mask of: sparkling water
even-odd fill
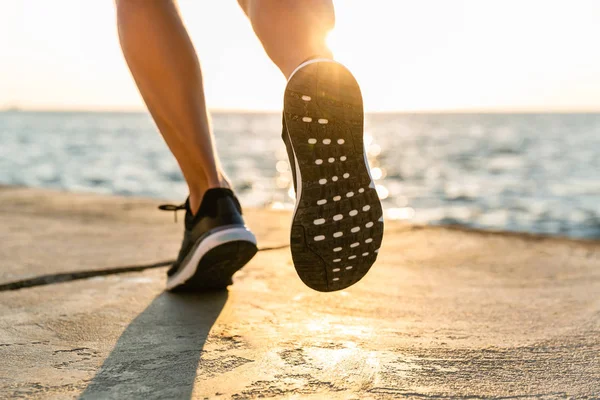
[[[564,235],[575,237],[600,238],[600,114],[372,114],[367,116],[365,140],[374,177],[388,218],[431,224],[457,224],[474,227]],[[125,195],[148,196],[182,202],[186,195],[186,186],[176,163],[148,115],[144,113],[68,113],[2,112],[0,116],[0,183]],[[274,113],[215,113],[213,117],[213,126],[222,163],[244,206],[262,206],[278,208],[293,208],[293,186],[285,149],[281,140],[281,115]]]

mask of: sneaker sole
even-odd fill
[[[257,252],[256,240],[253,234],[244,227],[237,227],[222,230],[208,236],[196,243],[178,273],[168,278],[167,283],[167,290],[174,291],[198,291],[221,290],[232,284],[232,276],[252,259]]]
[[[313,289],[324,292],[340,290],[353,285],[365,276],[375,261],[381,244],[384,229],[382,207],[370,174],[363,142],[363,126],[364,118],[362,98],[359,86],[352,74],[339,63],[327,60],[311,60],[298,68],[289,79],[285,92],[284,103],[284,116],[290,143],[294,153],[297,184],[297,200],[291,230],[291,248],[293,261],[298,274],[304,283]]]

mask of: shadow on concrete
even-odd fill
[[[133,320],[123,333],[99,371],[79,399],[136,398],[168,398],[187,399],[191,397],[197,370],[202,354],[204,344],[214,323],[225,305],[228,295],[227,291],[200,294],[178,294],[164,293],[155,298],[143,312]]]

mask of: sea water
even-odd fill
[[[397,114],[367,114],[365,124],[365,142],[373,175],[388,218],[428,224],[457,224],[471,227],[532,232],[575,237],[600,238],[600,114]],[[0,112],[0,183],[124,195],[147,196],[182,202],[186,195],[186,186],[176,162],[147,113],[133,113]],[[276,113],[214,113],[212,121],[221,162],[245,207],[293,208],[293,186],[285,149],[281,141],[281,115]]]

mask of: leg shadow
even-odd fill
[[[157,297],[126,329],[99,371],[82,394],[80,399],[134,398],[187,399],[191,398],[195,378],[202,351],[210,330],[224,306],[229,295],[226,291],[200,294],[178,294],[164,293]]]

